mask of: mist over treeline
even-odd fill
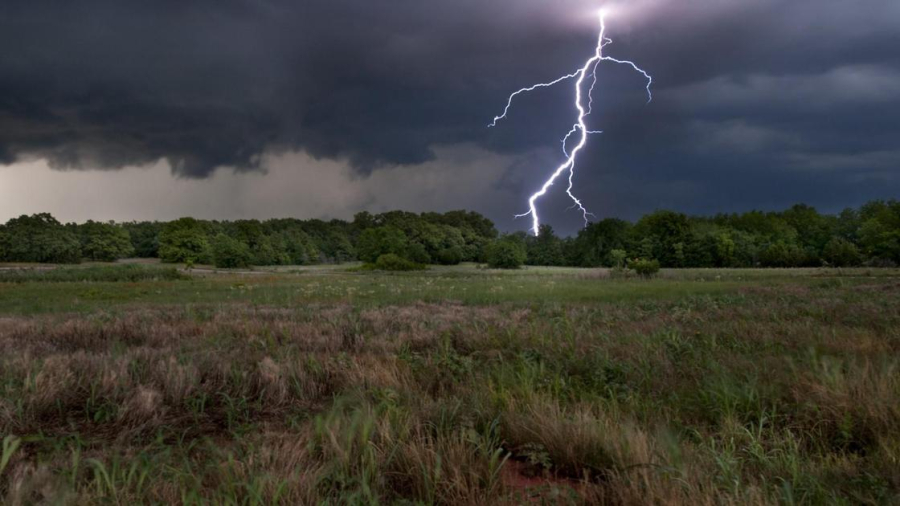
[[[222,221],[184,218],[168,222],[93,222],[63,224],[47,213],[17,217],[0,226],[0,262],[73,263],[84,261],[112,261],[128,257],[158,258],[167,263],[209,264],[224,268],[281,265],[301,265],[358,261],[373,263],[386,254],[417,264],[452,264],[487,261],[492,251],[512,251],[512,257],[529,265],[592,267],[621,265],[624,259],[657,260],[662,267],[743,267],[890,266],[900,265],[900,201],[874,200],[856,209],[848,208],[836,215],[822,214],[808,205],[798,204],[782,212],[750,212],[697,217],[660,209],[633,222],[612,218],[593,222],[573,237],[559,238],[548,225],[543,225],[537,238],[525,233],[500,234],[491,220],[475,212],[417,213],[394,211],[378,214],[359,212],[352,221],[283,219]]]

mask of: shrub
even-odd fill
[[[636,259],[628,260],[628,268],[632,270],[641,277],[650,278],[659,272],[660,268],[660,264],[658,260],[653,259],[653,260],[638,258]]]
[[[857,246],[843,238],[833,237],[825,246],[822,253],[823,259],[831,265],[837,267],[842,267],[855,266],[861,264],[861,256]]]
[[[510,269],[516,269],[521,267],[526,261],[526,251],[523,245],[511,240],[503,239],[495,241],[488,246],[486,250],[486,259],[488,264],[491,268]]]
[[[223,233],[219,233],[213,240],[212,251],[213,259],[215,267],[220,268],[234,268],[247,267],[251,264],[252,256],[250,249],[246,244]]]
[[[408,260],[392,253],[390,253],[379,256],[375,263],[375,268],[380,270],[393,271],[405,271],[424,270],[425,266]]]

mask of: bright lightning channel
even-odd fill
[[[493,127],[506,117],[516,96],[542,88],[553,86],[563,81],[577,77],[574,104],[579,113],[576,122],[562,140],[562,150],[567,159],[552,174],[539,191],[530,196],[529,203],[529,211],[516,216],[516,218],[531,216],[533,224],[532,231],[536,237],[539,232],[540,221],[535,203],[540,197],[544,196],[559,176],[568,170],[568,186],[566,192],[574,204],[570,209],[577,208],[581,211],[586,225],[590,222],[588,216],[593,216],[572,192],[575,163],[579,153],[585,147],[589,135],[602,133],[602,131],[588,130],[585,118],[592,113],[593,92],[597,82],[597,68],[601,62],[606,61],[630,66],[647,80],[646,89],[649,103],[652,99],[651,87],[652,77],[645,71],[629,60],[621,60],[603,55],[603,49],[613,41],[606,37],[605,14],[600,11],[600,32],[594,56],[587,60],[581,69],[573,73],[565,75],[553,81],[537,84],[518,90],[510,95],[503,113],[495,118],[488,126]],[[588,103],[586,109],[583,103],[583,89],[585,78],[589,73],[593,78],[587,93]],[[580,133],[579,142],[570,151],[567,146],[572,136]]]

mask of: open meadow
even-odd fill
[[[892,504],[900,497],[900,271],[891,269],[665,269],[654,279],[629,278],[605,269],[537,268],[498,272],[468,264],[409,273],[366,271],[347,266],[283,267],[234,272],[132,264],[111,266],[91,265],[44,270],[7,266],[0,270],[0,432],[4,436],[0,466],[0,502],[7,504],[520,504]]]

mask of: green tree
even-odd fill
[[[830,265],[837,267],[847,267],[859,265],[861,262],[861,256],[859,250],[855,244],[841,237],[833,237],[823,248],[822,258]]]
[[[463,261],[483,261],[486,247],[499,234],[491,221],[478,213],[466,211],[451,211],[443,214],[437,213],[422,213],[421,218],[426,222],[437,225],[443,225],[446,230],[451,229],[457,231],[463,240],[463,244],[442,244],[441,249],[451,248],[459,245],[463,251]]]
[[[640,241],[638,250],[642,258],[653,258],[655,253],[659,249],[655,237],[645,237]]]
[[[715,238],[715,255],[716,265],[720,267],[726,267],[734,265],[735,258],[736,244],[729,233],[725,232],[720,232]]]
[[[5,225],[0,224],[0,262],[8,262],[8,253],[9,243],[11,239],[10,235],[7,233]]]
[[[642,217],[634,227],[633,232],[641,243],[641,256],[645,258],[654,258],[659,260],[662,266],[671,267],[678,265],[678,249],[674,246],[679,243],[686,244],[689,240],[691,225],[686,215],[670,211],[661,210]],[[651,251],[645,251],[644,243],[649,238],[652,242]]]
[[[157,258],[159,245],[158,238],[164,224],[157,222],[131,222],[120,225],[129,233],[135,256],[141,258]]]
[[[266,232],[261,222],[257,220],[237,220],[230,223],[225,223],[223,228],[230,236],[247,245],[256,256],[258,252],[263,244],[267,242]],[[272,258],[266,258],[263,252],[263,260],[265,264],[260,263],[256,265],[271,265]]]
[[[900,263],[900,228],[893,228],[884,220],[877,218],[870,218],[863,223],[859,230],[859,241],[865,254],[871,258],[894,263]]]
[[[858,212],[851,208],[846,208],[839,213],[835,226],[835,234],[839,237],[843,238],[854,243],[856,243],[858,239],[858,231],[861,224],[861,220]]]
[[[879,200],[875,200],[862,205],[858,214],[861,222],[873,219],[877,220],[887,227],[893,229],[900,229],[900,201],[891,199],[887,201]]]
[[[364,262],[373,263],[377,260],[379,256],[387,254],[394,254],[400,256],[406,255],[409,244],[406,234],[397,228],[392,226],[381,226],[364,230],[360,235],[356,247],[358,258]]]
[[[672,257],[673,267],[684,267],[686,261],[685,246],[685,242],[677,242],[672,245],[673,254]]]
[[[60,223],[48,213],[42,213],[29,216],[24,215],[10,220],[5,225],[4,243],[0,248],[4,253],[5,261],[18,262],[63,263],[78,263],[81,259],[81,244],[76,234]]]
[[[780,241],[789,242],[796,242],[798,235],[797,231],[776,213],[764,213],[760,211],[752,211],[739,215],[732,215],[723,217],[719,217],[716,221],[721,225],[725,225],[729,227],[756,235],[766,239],[770,242],[776,242]]]
[[[620,249],[614,249],[609,252],[607,261],[609,266],[616,269],[620,269],[624,268],[627,255],[627,251]]]
[[[614,250],[628,250],[630,232],[632,225],[624,220],[616,219],[605,219],[595,223],[591,223],[579,232],[572,244],[566,259],[569,265],[585,267],[612,266],[609,262],[610,252]]]
[[[439,251],[437,255],[437,262],[442,265],[456,265],[462,262],[464,255],[463,247],[457,246],[450,246],[452,247],[447,247]]]
[[[797,242],[800,247],[808,252],[809,256],[817,257],[826,243],[830,239],[832,234],[831,227],[828,220],[817,212],[815,208],[804,204],[796,204],[781,214],[783,218],[797,233]]]
[[[237,239],[231,237],[223,233],[219,233],[213,238],[212,245],[212,254],[214,265],[218,268],[237,268],[250,267],[252,260],[252,255],[249,247],[243,242]]]
[[[353,228],[351,224],[340,220],[331,220],[327,222],[320,220],[301,220],[286,219],[266,223],[269,228],[275,230],[293,229],[300,228],[309,236],[318,254],[317,261],[341,263],[356,258],[353,240]]]
[[[112,262],[118,259],[132,256],[135,252],[129,232],[123,227],[110,223],[103,223],[90,221],[76,227],[80,238],[82,255],[86,258],[96,261]]]
[[[324,245],[318,248],[322,251],[325,251],[328,257],[335,263],[341,263],[349,261],[356,257],[355,249],[350,239],[349,233],[345,228],[333,226],[326,235]]]
[[[800,265],[804,262],[804,252],[795,244],[791,244],[783,241],[779,241],[769,245],[763,252],[761,256],[761,262],[764,267],[796,267]]]
[[[547,225],[540,225],[537,237],[528,237],[526,241],[526,248],[528,263],[530,265],[554,266],[563,265],[564,259],[562,249],[562,241],[555,235],[551,226]]]
[[[441,240],[439,248],[435,255],[438,262],[444,265],[455,265],[460,263],[463,259],[465,255],[466,240],[460,229],[450,225],[440,225]]]
[[[525,264],[527,257],[526,249],[520,240],[516,238],[507,236],[507,237],[496,240],[489,244],[486,250],[486,259],[489,266],[493,268],[508,269],[516,269]]]
[[[159,256],[162,261],[168,263],[204,263],[210,261],[210,247],[206,232],[202,223],[193,218],[185,217],[165,224],[159,236]]]
[[[430,264],[432,261],[432,257],[421,243],[415,242],[409,242],[403,257],[415,263],[424,264]]]
[[[290,263],[290,258],[286,250],[286,246],[279,236],[271,237],[263,235],[257,238],[254,245],[250,249],[252,256],[252,261],[253,265],[265,266],[274,265],[284,265]]]
[[[438,213],[423,213],[422,218],[431,223],[447,225],[460,230],[465,234],[467,230],[474,235],[482,238],[491,240],[498,237],[498,232],[492,221],[477,212],[460,210],[446,212],[442,214]]]
[[[900,263],[900,201],[894,200],[885,201],[877,200],[866,203],[860,208],[859,217],[861,224],[858,231],[858,241],[865,255],[878,261],[896,264]]]
[[[359,233],[369,228],[372,228],[378,225],[375,218],[372,214],[367,211],[363,211],[355,214],[354,219],[352,223],[353,228]]]
[[[761,256],[763,249],[762,244],[764,239],[756,234],[740,230],[731,230],[730,236],[734,242],[734,263],[730,266],[737,267],[755,267],[759,265]]]
[[[287,263],[294,265],[300,265],[311,264],[317,262],[319,257],[319,253],[312,239],[300,228],[293,228],[278,233],[281,242],[284,246],[284,252],[287,257]]]

